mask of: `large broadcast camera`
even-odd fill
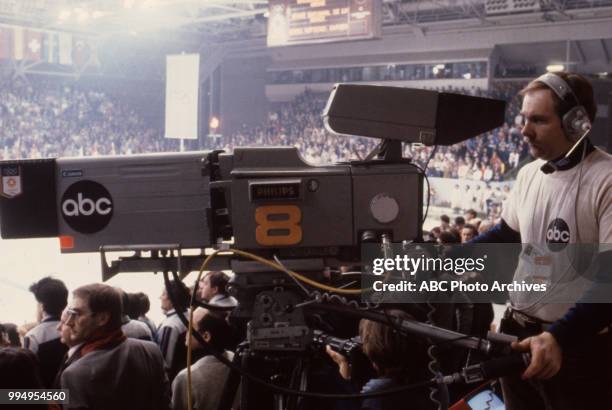
[[[323,114],[326,128],[334,133],[378,138],[382,141],[367,159],[316,167],[305,162],[294,147],[240,147],[230,153],[211,151],[86,158],[64,158],[0,161],[0,232],[3,239],[59,237],[63,253],[101,252],[103,281],[120,272],[173,272],[177,277],[199,269],[209,250],[239,249],[270,259],[287,271],[277,271],[235,253],[217,255],[206,268],[234,271],[230,291],[240,304],[232,313],[233,320],[244,325],[249,355],[286,361],[306,353],[317,338],[310,312],[326,308],[335,314],[361,316],[367,309],[372,320],[392,321],[386,314],[375,315],[376,306],[365,305],[355,298],[320,289],[356,289],[355,281],[335,271],[347,265],[363,274],[362,245],[422,241],[425,171],[402,155],[402,143],[416,143],[430,146],[455,144],[499,126],[504,122],[505,101],[426,90],[364,85],[341,84],[334,86]],[[395,322],[403,331],[433,340],[447,340],[466,348],[491,352],[495,343],[471,338],[423,322]],[[286,273],[290,270],[299,272],[314,283],[326,284],[328,288],[309,285]],[[134,251],[133,256],[121,256],[108,264],[108,255],[120,251]]]

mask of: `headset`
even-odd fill
[[[562,102],[565,112],[561,114],[561,119],[562,127],[566,136],[573,144],[573,146],[564,157],[556,161],[549,161],[541,167],[542,172],[549,174],[565,166],[571,162],[570,156],[579,145],[589,132],[592,126],[587,112],[584,106],[580,104],[579,100],[568,83],[559,76],[552,73],[545,73],[535,80],[543,83],[555,93]]]
[[[577,97],[568,83],[559,76],[552,73],[546,73],[535,80],[546,84],[558,97],[566,108],[566,112],[562,114],[561,120],[563,129],[570,141],[577,142],[580,137],[591,128],[591,123],[587,111],[580,103]]]

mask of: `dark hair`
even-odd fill
[[[121,288],[115,287],[116,291],[120,294],[122,303],[122,315],[128,315],[129,317],[130,305],[129,296],[127,292],[123,291]]]
[[[12,323],[2,323],[4,324],[0,324],[4,329],[9,339],[10,345],[14,347],[21,347],[21,343],[17,327],[18,326]]]
[[[59,316],[67,305],[68,291],[64,283],[60,280],[49,277],[45,277],[30,286],[29,290],[33,293],[37,301],[42,304],[44,311],[48,314],[54,316]]]
[[[13,347],[0,348],[0,385],[4,389],[38,389],[43,388],[43,383],[40,374],[40,366],[36,356],[31,350]]]
[[[190,298],[190,294],[189,290],[185,284],[181,281],[176,281],[172,280],[168,283],[170,284],[169,289],[170,293],[168,296],[173,305],[174,309],[179,310],[183,310],[189,306]]]
[[[460,243],[461,241],[460,237],[455,230],[451,230],[447,231],[442,231],[438,238],[441,244],[442,243],[443,244]]]
[[[461,216],[457,216],[454,220],[455,224],[457,225],[461,225],[465,224],[465,218]]]
[[[440,220],[443,222],[448,223],[450,223],[450,219],[448,215],[444,214],[440,216]]]
[[[141,306],[140,298],[138,293],[126,293],[126,297],[123,300],[124,306],[124,310],[128,316],[132,319],[137,320],[140,316]]]
[[[141,292],[136,294],[137,298],[138,298],[139,314],[143,316],[147,314],[150,309],[150,303],[149,299],[147,295]]]
[[[362,340],[364,353],[376,368],[380,376],[406,380],[413,379],[427,366],[427,356],[425,344],[419,339],[401,334],[391,326],[362,318],[359,325],[359,333]],[[405,320],[413,319],[411,315],[401,310],[392,309],[387,313]]]
[[[463,227],[463,229],[467,229],[471,230],[473,235],[476,236],[478,236],[478,229],[473,225],[469,224],[465,224]]]
[[[208,311],[197,324],[197,328],[199,333],[206,331],[210,333],[211,339],[209,343],[216,349],[219,351],[223,351],[229,348],[232,342],[232,332],[230,327],[226,320],[225,315],[216,312]]]
[[[474,216],[475,217],[477,216],[477,212],[473,209],[468,209],[466,212],[466,214],[469,214]]]
[[[563,72],[556,72],[553,74],[563,79],[572,90],[578,101],[585,109],[591,122],[595,120],[597,109],[592,84],[583,76],[575,73]],[[550,90],[553,100],[555,111],[560,118],[572,108],[558,97],[556,93],[551,90],[549,86],[535,78],[518,93],[522,96],[534,91],[543,89]]]
[[[229,281],[229,277],[224,272],[218,271],[211,271],[206,275],[210,281],[210,287],[212,288],[216,287],[218,289],[218,293],[224,295],[226,294],[226,286]]]
[[[117,289],[107,285],[97,283],[79,287],[73,291],[73,295],[87,301],[88,306],[92,313],[109,313],[109,321],[105,327],[109,330],[115,330],[121,327],[122,323],[122,314],[123,310],[122,303],[122,297]]]

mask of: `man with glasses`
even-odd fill
[[[64,408],[71,409],[168,409],[170,394],[168,380],[164,369],[162,356],[157,346],[151,342],[126,338],[121,329],[122,319],[122,304],[121,297],[117,290],[104,284],[91,284],[76,289],[73,293],[73,298],[67,310],[64,325],[68,327],[70,344],[79,346],[70,359],[71,363],[65,368],[60,378],[61,388],[69,390],[69,404]]]

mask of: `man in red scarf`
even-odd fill
[[[73,293],[73,298],[67,312],[68,316],[65,325],[70,328],[70,339],[78,348],[71,358],[71,362],[61,374],[61,388],[69,390],[69,404],[64,407],[70,409],[148,409],[152,410],[169,408],[170,391],[161,353],[155,343],[126,338],[121,330],[122,308],[121,297],[115,288],[102,284],[91,284],[76,289]]]

